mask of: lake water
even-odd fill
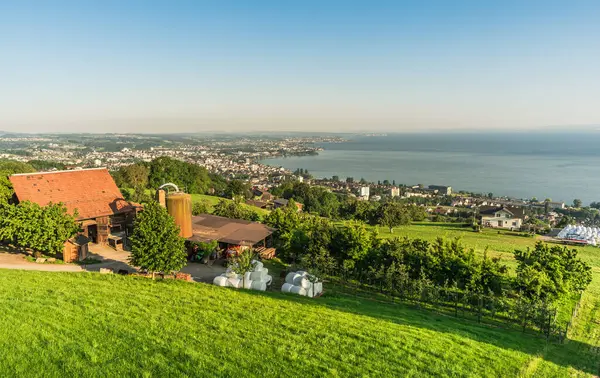
[[[364,178],[370,181],[395,180],[397,184],[449,185],[455,190],[463,190],[519,198],[536,197],[541,200],[545,198],[572,203],[574,198],[579,198],[586,204],[592,201],[600,201],[600,133],[547,134],[539,133],[517,133],[513,134],[397,134],[373,137],[352,137],[348,143],[322,144],[324,150],[317,156],[294,157],[269,159],[262,163],[284,167],[291,170],[306,168],[314,177],[353,177],[357,180]]]

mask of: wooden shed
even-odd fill
[[[63,254],[63,261],[67,263],[84,260],[87,258],[89,250],[88,249],[89,239],[83,235],[79,234],[64,243]]]

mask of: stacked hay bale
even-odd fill
[[[288,292],[304,296],[312,297],[316,297],[322,294],[323,288],[322,282],[319,282],[317,278],[304,271],[299,271],[295,272],[291,272],[286,275],[285,282],[281,287],[282,292]]]
[[[272,281],[272,277],[268,273],[268,269],[263,266],[262,262],[254,260],[253,263],[253,272],[247,272],[243,275],[235,273],[231,268],[227,269],[226,273],[219,275],[213,280],[213,284],[218,286],[227,287],[242,288],[254,290],[265,291]]]

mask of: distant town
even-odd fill
[[[457,190],[443,183],[421,184],[399,183],[387,180],[376,182],[369,182],[361,178],[346,177],[314,178],[311,173],[303,169],[293,171],[263,163],[267,159],[276,157],[314,155],[322,151],[322,143],[342,143],[347,140],[338,136],[280,135],[203,135],[85,134],[43,134],[35,135],[7,133],[0,132],[0,158],[23,162],[40,161],[46,165],[42,170],[65,170],[98,167],[107,167],[111,172],[136,162],[149,162],[157,158],[165,156],[205,167],[210,172],[226,178],[246,181],[255,189],[268,191],[286,181],[292,180],[326,188],[336,194],[368,201],[379,201],[388,198],[427,207],[428,213],[443,216],[464,216],[465,212],[484,211],[488,209],[527,209],[527,214],[511,214],[510,218],[517,218],[521,220],[501,223],[488,219],[484,225],[510,229],[522,229],[528,219],[534,217],[548,227],[565,226],[567,221],[560,223],[565,215],[575,218],[568,221],[597,226],[600,222],[596,209],[598,204],[592,204],[590,211],[570,213],[565,211],[571,204],[544,199],[519,199],[496,196],[492,193],[473,193]],[[574,202],[573,209],[582,206]]]

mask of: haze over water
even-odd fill
[[[397,184],[451,185],[455,191],[462,190],[519,198],[537,197],[540,201],[548,197],[555,201],[564,201],[569,204],[577,197],[587,204],[592,201],[600,201],[600,132],[563,134],[554,133],[468,134],[393,134],[371,137],[362,136],[352,137],[349,142],[336,144],[322,144],[324,150],[317,156],[292,157],[264,160],[266,164],[281,166],[291,170],[298,168],[308,169],[313,176],[319,178],[337,175],[342,179],[346,177],[363,178],[372,181],[395,180]]]

